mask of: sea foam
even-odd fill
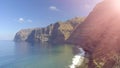
[[[82,48],[79,48],[79,53],[73,57],[72,62],[71,66],[70,64],[69,67],[70,68],[75,68],[80,66],[80,64],[81,66],[84,60],[85,52]]]

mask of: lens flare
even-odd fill
[[[112,5],[113,10],[115,10],[115,11],[120,13],[120,0],[115,0],[110,2],[113,2],[111,3]]]

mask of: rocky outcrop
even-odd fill
[[[54,24],[52,24],[44,28],[38,28],[30,29],[26,29],[20,30],[20,31],[16,33],[16,35],[14,39],[16,42],[20,41],[35,42],[42,42],[57,43],[64,43],[68,37],[69,37],[71,33],[77,25],[83,22],[84,18],[80,17],[77,17],[70,20],[65,21],[67,22],[58,22]]]
[[[20,30],[20,31],[16,33],[14,40],[17,41],[23,41],[27,40],[30,34],[32,33],[33,29],[24,29]]]
[[[74,44],[78,45],[83,48],[90,54],[89,68],[120,68],[120,0],[104,0],[104,1],[98,4],[97,5],[85,20],[85,21],[74,30],[70,36],[68,40],[68,42]]]

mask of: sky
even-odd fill
[[[14,37],[16,33],[17,32],[22,29],[30,28],[43,27],[44,27],[52,23],[54,23],[58,21],[63,21],[76,17],[85,17],[90,13],[97,3],[103,1],[101,0],[0,0],[0,40],[13,40]]]

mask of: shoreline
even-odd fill
[[[79,51],[72,59],[72,64],[68,66],[70,67],[68,68],[76,68],[82,66],[83,63],[85,59],[85,52],[82,48],[78,48],[79,50]]]

